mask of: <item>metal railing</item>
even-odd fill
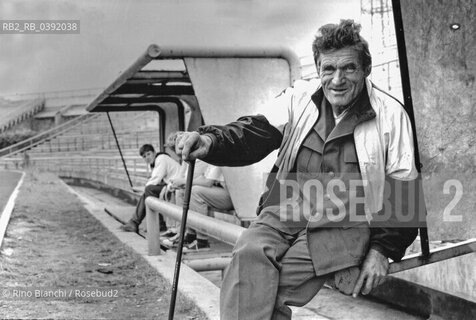
[[[80,116],[53,128],[50,129],[23,141],[7,147],[0,150],[0,157],[11,156],[32,148],[45,142],[46,140],[51,139],[81,124],[85,119],[91,119],[99,117],[99,115],[93,114],[86,114],[81,116]]]
[[[465,241],[436,249],[427,258],[423,257],[421,253],[411,254],[406,256],[399,262],[391,262],[388,273],[391,274],[442,261],[448,259],[471,253],[476,252],[476,239],[470,239]],[[149,197],[146,199],[147,213],[146,217],[148,234],[147,236],[148,242],[148,249],[149,255],[160,255],[160,240],[159,221],[158,214],[159,212],[165,216],[174,220],[181,221],[182,217],[182,208],[178,206],[158,199],[154,197]],[[235,244],[245,228],[206,216],[191,210],[189,210],[187,218],[187,225],[191,228],[226,243],[233,245]]]
[[[174,220],[181,221],[182,215],[182,208],[174,204],[160,200],[154,197],[148,197],[146,200],[147,212],[146,216],[148,235],[147,235],[149,255],[160,255],[160,240],[159,212],[165,216]],[[237,225],[233,224],[200,214],[189,209],[187,220],[188,227],[189,226],[198,232],[206,234],[223,242],[234,245],[245,228]]]

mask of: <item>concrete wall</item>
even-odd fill
[[[474,178],[476,173],[476,108],[474,100],[476,67],[476,47],[475,28],[476,13],[474,0],[401,0],[402,9],[416,123],[423,168],[425,196],[428,212],[428,219],[430,240],[451,239],[466,239],[476,237],[476,219],[473,214],[476,207],[476,183]],[[476,301],[475,265],[476,255],[472,254],[400,273],[396,276],[448,293],[471,300]],[[449,192],[444,193],[444,184],[453,179]],[[455,23],[460,25],[460,30],[452,30],[451,25]],[[461,182],[461,198],[456,191],[460,188],[455,181]],[[452,206],[453,199],[456,206]]]
[[[430,237],[434,239],[466,239],[476,236],[476,219],[473,212],[476,207],[476,184],[474,177],[476,170],[476,108],[474,100],[476,67],[476,46],[475,29],[476,13],[474,0],[401,0],[402,8],[417,129],[425,179],[424,185],[429,216]],[[454,184],[445,194],[444,185],[450,179],[455,179],[462,183],[460,187]],[[450,26],[456,22],[460,25],[460,30],[453,30]],[[461,197],[458,201],[457,189],[462,189]],[[451,222],[449,216],[457,216],[457,221]],[[457,206],[452,207],[453,198]]]
[[[262,109],[274,97],[291,84],[290,66],[286,60],[279,58],[269,58],[265,59],[259,58],[237,59],[187,58],[186,63],[205,124],[225,124],[235,120],[241,116],[260,113],[265,114]],[[264,189],[266,173],[268,173],[276,159],[276,150],[258,163],[244,167],[224,167],[223,172],[237,213],[240,218],[254,218],[259,198]],[[286,114],[278,114],[274,116],[286,117]]]

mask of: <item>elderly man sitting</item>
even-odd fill
[[[396,199],[397,204],[386,200],[384,191],[398,184],[404,190],[417,176],[414,160],[413,138],[409,118],[398,101],[376,87],[368,78],[371,71],[371,58],[367,43],[360,35],[360,26],[351,20],[343,20],[339,23],[322,26],[312,45],[319,80],[297,81],[293,87],[287,89],[273,101],[273,112],[288,115],[285,123],[269,123],[272,118],[261,115],[243,117],[226,126],[203,126],[196,132],[184,134],[176,143],[176,151],[185,159],[199,158],[216,165],[227,166],[243,166],[259,161],[275,149],[280,149],[272,174],[268,180],[268,191],[263,195],[257,218],[241,236],[235,246],[231,263],[224,278],[221,289],[221,319],[291,319],[291,309],[287,306],[303,306],[319,291],[328,276],[340,270],[361,265],[360,273],[353,290],[354,297],[360,292],[365,294],[378,285],[388,272],[388,258],[399,260],[416,236],[417,228],[403,228],[397,216],[407,209],[405,199]],[[386,217],[384,223],[377,224],[371,218],[377,216]],[[282,192],[284,184],[286,191],[290,186],[295,192]]]

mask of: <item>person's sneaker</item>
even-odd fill
[[[138,225],[134,221],[130,221],[125,224],[121,226],[120,227],[121,230],[128,232],[138,232]]]
[[[163,245],[169,248],[175,248],[178,246],[180,238],[180,234],[176,234],[176,235],[171,237],[167,239],[163,239],[162,242]],[[193,234],[187,233],[184,238],[183,242],[183,246],[185,247],[190,244],[194,241],[196,240],[196,234]]]
[[[174,248],[178,246],[179,238],[179,234],[175,234],[177,235],[164,239],[163,238],[162,244],[167,247],[170,248]]]
[[[183,248],[183,252],[190,252],[205,251],[209,251],[210,249],[210,245],[208,241],[209,240],[197,239],[196,240],[189,244]]]

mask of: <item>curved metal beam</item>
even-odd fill
[[[155,44],[151,44],[147,51],[153,53],[148,57],[155,59],[179,59],[187,57],[194,58],[274,58],[272,57],[285,59],[289,63],[290,73],[290,83],[292,83],[296,80],[300,79],[301,75],[299,58],[295,52],[289,48],[284,46],[270,47],[213,47],[175,46],[170,47],[166,46],[159,46]]]

